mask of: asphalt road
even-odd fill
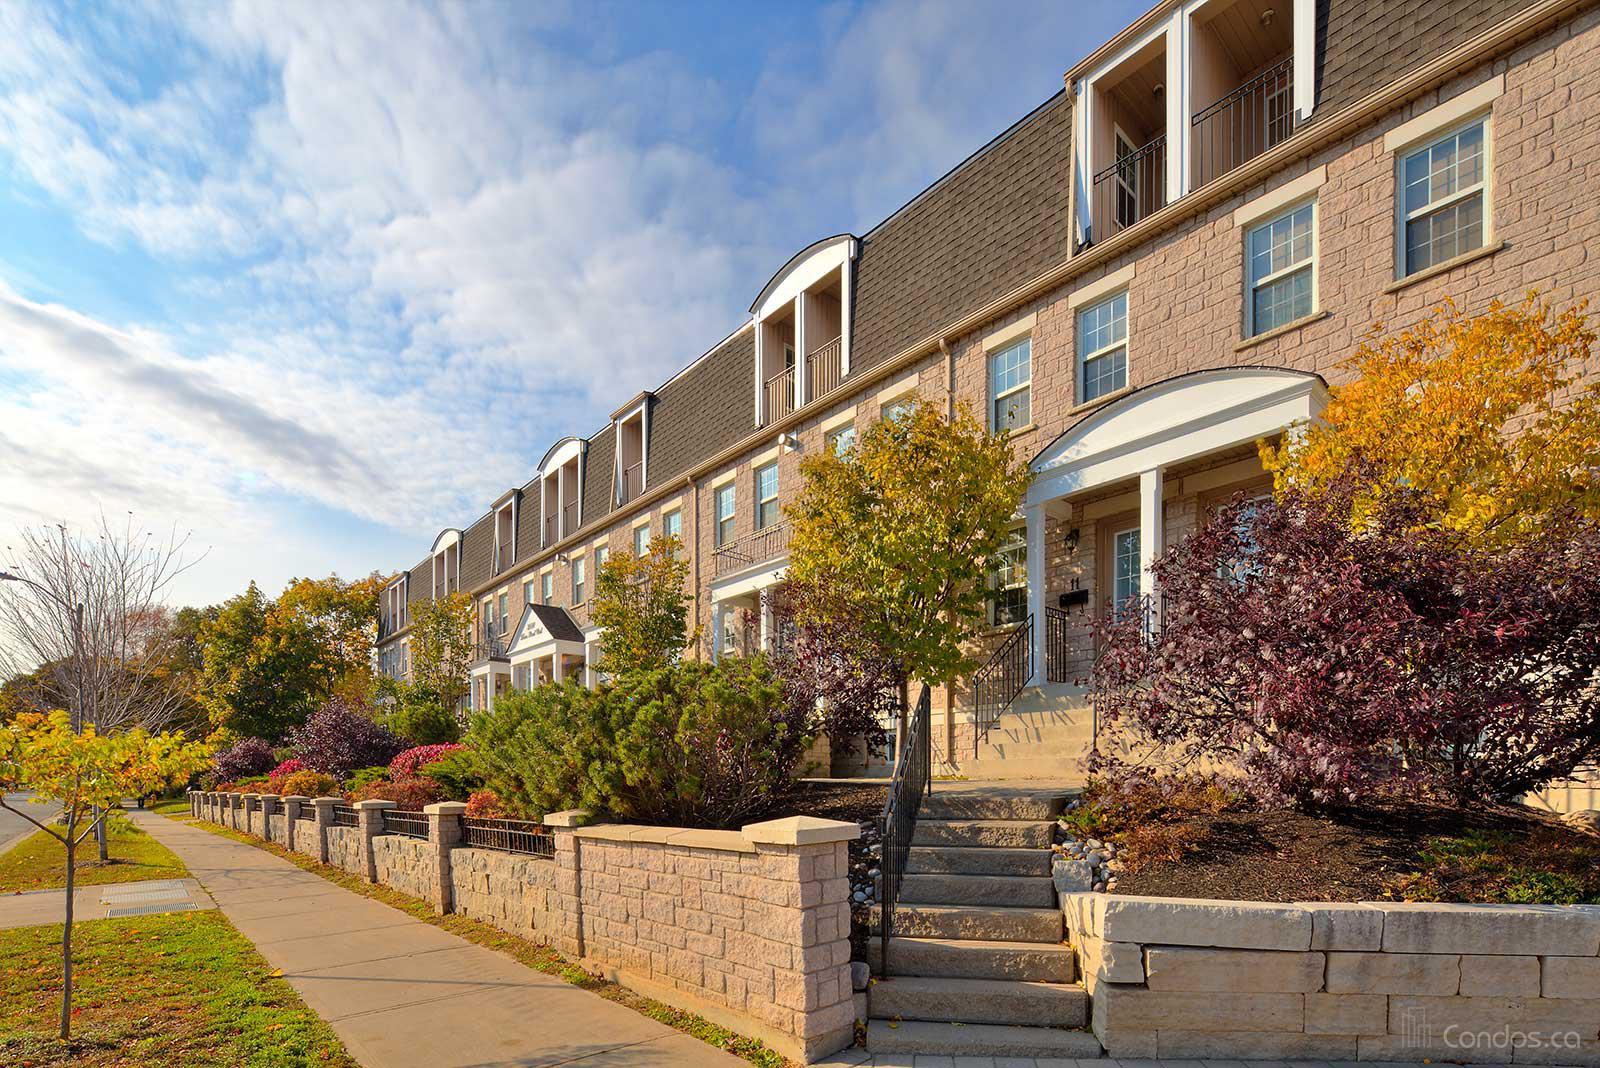
[[[22,817],[0,807],[0,853],[4,853],[16,844],[34,832],[35,828]],[[5,797],[6,802],[14,807],[21,807],[30,795],[26,793],[7,793]],[[43,806],[28,805],[29,815],[42,820],[50,811]]]

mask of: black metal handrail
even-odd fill
[[[792,530],[788,523],[781,520],[713,549],[713,576],[719,577],[780,556],[787,550]]]
[[[1166,205],[1166,134],[1161,134],[1141,147],[1117,159],[1094,176],[1091,224],[1091,234],[1094,241],[1101,241],[1137,223]]]
[[[1069,657],[1069,617],[1064,610],[1046,605],[1045,612],[1046,628],[1045,641],[1046,663],[1046,678],[1049,683],[1065,683],[1070,681],[1067,669]]]
[[[1288,138],[1293,132],[1295,120],[1292,98],[1292,57],[1287,56],[1196,114],[1192,120],[1195,163],[1195,189],[1205,185]]]
[[[462,821],[464,843],[469,846],[519,854],[543,857],[555,857],[555,836],[548,832],[538,823],[518,820],[466,817]]]
[[[1033,615],[1029,614],[998,648],[988,661],[973,677],[975,727],[974,752],[975,757],[985,736],[1025,687],[1032,675]]]
[[[901,743],[881,820],[880,888],[878,898],[880,937],[880,975],[888,976],[895,906],[923,798],[931,791],[931,689],[924,684]]]
[[[332,825],[344,827],[355,827],[359,825],[358,814],[354,808],[346,805],[335,805],[332,809]]]
[[[422,812],[404,810],[390,809],[383,812],[383,825],[385,833],[421,839],[429,838],[428,817]]]

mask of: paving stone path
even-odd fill
[[[267,852],[149,812],[131,811],[129,817],[178,855],[224,914],[292,984],[309,1006],[333,1027],[353,1057],[371,1068],[446,1068],[573,1065],[579,1068],[679,1067],[737,1068],[745,1062],[628,1009],[373,900],[344,889]]]

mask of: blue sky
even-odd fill
[[[794,251],[822,235],[867,229],[1061,86],[1062,72],[1140,13],[1140,5],[1087,3],[507,3],[311,2],[87,4],[8,0],[0,6],[0,549],[15,527],[130,512],[154,529],[178,528],[204,556],[173,592],[178,601],[219,601],[255,578],[272,593],[293,575],[389,571],[415,562],[440,527],[470,521],[504,487],[522,483],[552,440],[593,430],[627,396],[668,376],[738,325],[759,286]]]

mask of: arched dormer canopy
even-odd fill
[[[1326,384],[1318,375],[1283,368],[1237,367],[1192,372],[1137,389],[1087,415],[1046,446],[1029,464],[1037,477],[1028,494],[1028,505],[1038,505],[1068,494],[1136,477],[1142,472],[1265,438],[1316,417],[1328,401]]]
[[[792,302],[799,293],[855,257],[857,240],[853,235],[846,233],[819,240],[798,252],[775,273],[751,305],[750,311],[758,321]]]
[[[539,465],[540,477],[548,477],[570,462],[581,457],[587,449],[587,440],[574,436],[570,436],[557,441],[547,452]]]
[[[462,536],[462,531],[458,528],[446,528],[437,535],[430,551],[430,555],[439,553],[451,547],[459,544]]]

